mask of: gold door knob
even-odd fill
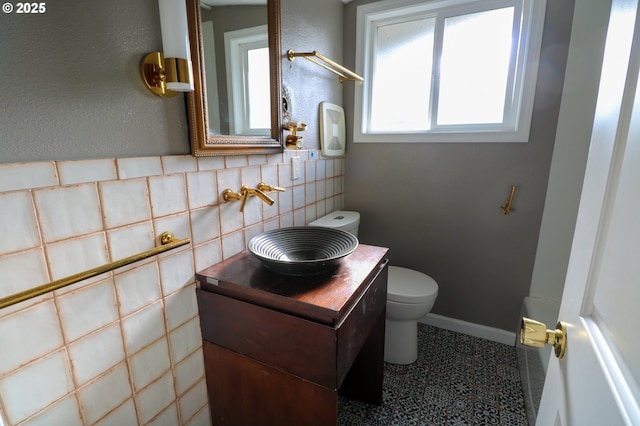
[[[535,347],[543,347],[547,344],[551,344],[554,348],[555,354],[557,358],[562,359],[565,353],[566,347],[567,336],[565,323],[561,321],[557,323],[555,331],[547,329],[545,324],[525,317],[523,317],[521,322],[520,333],[520,341],[523,345]]]

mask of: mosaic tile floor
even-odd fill
[[[419,357],[415,363],[407,366],[384,364],[383,405],[376,406],[341,397],[339,412],[339,426],[379,425],[392,426],[473,425],[527,425],[526,412],[515,347],[438,328],[419,323]]]

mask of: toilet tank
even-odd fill
[[[360,215],[359,212],[349,211],[335,211],[318,219],[308,224],[311,226],[316,226],[334,228],[340,229],[351,233],[356,236],[358,236],[358,231],[360,219]]]

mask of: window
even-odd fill
[[[414,0],[387,0],[359,6],[357,10],[357,70],[366,80],[355,89],[355,109],[354,142],[524,142],[528,140],[545,8],[545,0],[443,0],[418,3]]]
[[[264,70],[269,70],[269,58],[267,25],[262,26],[225,32],[225,57],[227,69],[227,89],[228,93],[230,133],[234,135],[271,135],[270,75]]]

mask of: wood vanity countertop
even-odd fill
[[[335,326],[362,293],[372,277],[386,264],[386,258],[389,248],[360,244],[354,252],[340,261],[340,265],[332,272],[320,275],[297,277],[281,275],[270,270],[249,252],[243,252],[197,273],[196,277],[202,290],[216,293],[328,325]]]

